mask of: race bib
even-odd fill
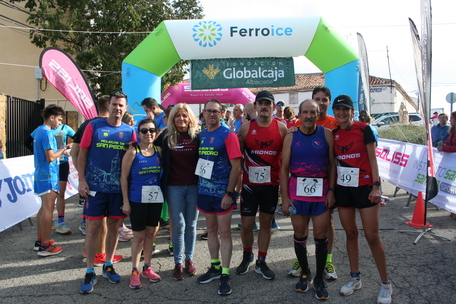
[[[195,175],[197,175],[207,179],[211,179],[212,172],[213,170],[214,162],[209,160],[205,160],[200,158],[198,161],[195,171]]]
[[[337,169],[337,175],[338,173],[337,180],[337,184],[342,186],[349,187],[356,187],[358,186],[359,176],[359,168],[346,167],[342,167],[338,166]]]
[[[323,178],[303,177],[297,177],[297,181],[296,194],[298,196],[317,197],[321,197],[323,194]]]
[[[261,166],[259,167],[249,167],[249,171],[248,174],[249,178],[249,182],[258,184],[269,183],[271,182],[271,167],[269,166]]]
[[[161,190],[159,186],[142,186],[142,197],[141,202],[144,203],[163,203],[164,201],[163,195]]]

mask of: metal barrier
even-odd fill
[[[7,158],[30,155],[34,153],[25,147],[24,141],[37,127],[43,123],[41,113],[44,108],[45,101],[44,99],[33,101],[18,98],[7,95],[6,116],[6,134]]]

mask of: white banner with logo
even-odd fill
[[[427,147],[425,146],[383,139],[379,139],[378,146],[376,149],[376,153],[379,169],[379,173],[381,178],[398,187],[405,190],[413,195],[417,195],[419,191],[425,192],[427,163]],[[456,153],[439,152],[434,147],[434,161],[435,173],[439,190],[438,195],[430,201],[435,205],[456,214]]]
[[[0,160],[0,232],[34,215],[38,212],[41,205],[41,201],[39,197],[34,194],[33,187],[34,161],[33,156],[20,157]],[[78,179],[76,169],[72,166],[72,162],[70,159],[70,169],[69,184],[65,196],[69,197],[77,193],[77,183]]]

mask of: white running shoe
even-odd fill
[[[288,270],[288,274],[289,276],[300,277],[301,275],[301,268],[298,259],[295,259],[295,260],[292,265],[292,269]]]
[[[392,301],[391,295],[393,290],[391,284],[385,284],[381,283],[381,285],[377,301],[378,304],[390,304]]]
[[[360,278],[352,277],[340,290],[340,294],[344,296],[348,296],[352,294],[356,290],[358,290],[362,288],[362,283]]]
[[[72,232],[70,228],[69,229],[63,221],[62,223],[58,223],[55,229],[55,232],[61,234],[71,234]]]
[[[118,229],[118,241],[121,242],[127,242],[131,240],[133,238],[129,236],[128,236],[126,232],[124,231],[123,226],[120,226]]]

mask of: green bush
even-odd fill
[[[378,129],[379,137],[383,139],[388,139],[410,143],[418,144],[422,145],[426,145],[426,134],[424,126],[408,125],[394,125],[386,128],[382,127]]]

